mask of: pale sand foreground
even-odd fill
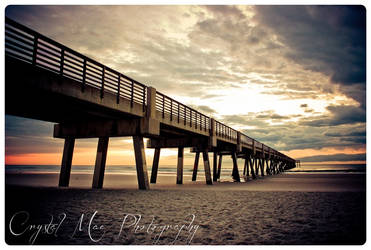
[[[175,176],[160,176],[156,185],[151,185],[151,191],[136,191],[136,177],[127,175],[106,175],[103,191],[88,188],[91,184],[91,176],[83,175],[73,175],[70,188],[56,188],[58,175],[6,175],[6,242],[13,244],[28,244],[33,231],[31,230],[21,236],[10,235],[8,222],[17,211],[26,211],[31,215],[27,224],[48,224],[52,214],[55,224],[59,222],[58,216],[65,213],[66,217],[56,234],[39,233],[34,244],[187,244],[191,239],[191,244],[362,244],[365,240],[366,211],[365,182],[365,174],[283,174],[243,183],[216,183],[211,186],[206,186],[203,179],[194,184],[185,179],[185,185],[175,185]],[[21,232],[24,228],[20,225],[24,218],[19,217],[13,221],[13,229]],[[90,238],[88,232],[89,218],[97,211],[91,226],[97,224],[99,229],[92,229]],[[134,228],[134,215],[129,215],[124,219],[126,214],[137,214],[142,216],[135,233]],[[84,217],[79,233],[79,220],[83,213]],[[196,219],[191,223],[189,214],[194,214]],[[103,238],[95,243],[102,235],[104,230]]]

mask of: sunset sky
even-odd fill
[[[7,16],[63,44],[115,69],[180,101],[294,158],[309,162],[351,162],[364,163],[366,158],[366,15],[365,8],[358,6],[213,6],[8,6],[5,11]],[[61,164],[63,140],[52,138],[54,124],[11,116],[5,116],[5,138],[6,164]],[[111,138],[108,151],[107,164],[134,164],[134,154],[131,138]],[[82,165],[94,165],[98,139],[76,140],[73,164]],[[176,165],[176,150],[161,151],[161,164]],[[147,150],[147,164],[151,165],[153,150]],[[192,164],[193,158],[187,151],[185,164]]]

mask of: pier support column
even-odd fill
[[[154,156],[153,161],[151,174],[151,178],[150,182],[152,183],[156,183],[157,179],[158,167],[159,166],[160,152],[161,148],[155,148]]]
[[[243,176],[246,176],[246,160],[244,163],[243,172]]]
[[[264,159],[260,159],[261,174],[261,176],[264,176]]]
[[[255,159],[250,156],[249,163],[250,161],[250,166],[251,174],[253,179],[256,179],[256,176],[254,170],[254,163]]]
[[[244,164],[243,173],[243,177],[246,183],[248,181],[249,171],[248,161],[247,157],[245,158],[244,159]]]
[[[249,161],[247,157],[247,155],[244,162],[244,174],[245,176],[249,176]]]
[[[59,186],[62,187],[68,187],[69,185],[70,175],[72,162],[74,147],[75,142],[75,138],[66,138],[64,144],[63,156],[62,158],[61,169],[59,179]]]
[[[221,154],[219,155],[218,168],[217,179],[220,180],[221,174],[222,159],[223,155]]]
[[[269,159],[267,159],[267,171],[268,175],[272,175],[271,168],[271,160]]]
[[[199,162],[199,158],[200,152],[196,152],[195,157],[193,172],[192,177],[192,181],[196,181],[197,177],[198,166]]]
[[[211,185],[212,185],[211,171],[210,168],[208,152],[206,149],[205,151],[201,152],[203,153],[204,167],[205,174],[206,184]]]
[[[237,182],[240,182],[240,177],[238,169],[237,160],[236,154],[234,151],[232,154],[233,166],[232,177],[233,175],[233,180]]]
[[[110,137],[100,137],[98,142],[96,158],[95,165],[94,173],[93,177],[92,188],[96,188],[101,189],[103,185],[104,176],[106,161],[109,138]]]
[[[217,152],[213,152],[213,180],[214,182],[217,181],[217,157],[218,159],[217,155]]]
[[[179,147],[178,149],[178,153],[177,170],[177,179],[176,183],[179,184],[183,184],[183,171],[184,155],[184,149],[183,147]]]
[[[266,163],[265,162],[266,166],[266,174],[269,175],[270,175],[269,166],[269,160],[267,159],[265,159]]]
[[[254,157],[255,167],[255,173],[257,177],[259,175],[258,160],[257,156]]]
[[[144,148],[143,137],[141,136],[133,136],[134,152],[135,150],[136,167],[137,173],[138,185],[139,189],[147,190],[150,188],[149,184],[147,168],[145,154]]]

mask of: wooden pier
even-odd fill
[[[206,185],[220,180],[223,155],[231,156],[233,163],[232,177],[237,183],[241,179],[237,163],[238,158],[244,158],[243,178],[277,174],[295,167],[297,162],[293,159],[254,139],[159,92],[153,87],[147,86],[115,70],[77,52],[49,38],[6,17],[5,34],[5,108],[6,114],[47,121],[55,123],[53,137],[65,139],[60,175],[59,186],[68,187],[75,141],[82,138],[99,138],[92,184],[92,188],[102,188],[103,184],[107,151],[110,137],[132,136],[133,141],[139,189],[150,189],[150,183],[156,183],[161,149],[166,148],[177,148],[178,152],[176,184],[183,184],[184,149],[190,147],[195,156],[192,180],[196,181],[200,155],[202,155],[204,167]],[[155,148],[150,182],[148,176],[143,138],[149,138],[147,148]],[[213,166],[211,171],[209,153],[213,153]]]

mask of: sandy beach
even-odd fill
[[[6,241],[10,244],[131,244],[139,245],[164,244],[226,245],[233,244],[253,245],[258,244],[363,244],[365,240],[366,211],[365,174],[349,174],[333,173],[317,174],[289,173],[272,176],[267,176],[257,180],[240,183],[222,182],[209,186],[205,185],[203,176],[199,176],[198,182],[191,182],[190,177],[185,176],[183,185],[175,185],[175,176],[159,176],[157,185],[151,184],[151,191],[138,191],[136,184],[136,175],[106,174],[104,188],[100,190],[91,190],[91,174],[72,174],[69,188],[57,188],[58,174],[6,174]]]

